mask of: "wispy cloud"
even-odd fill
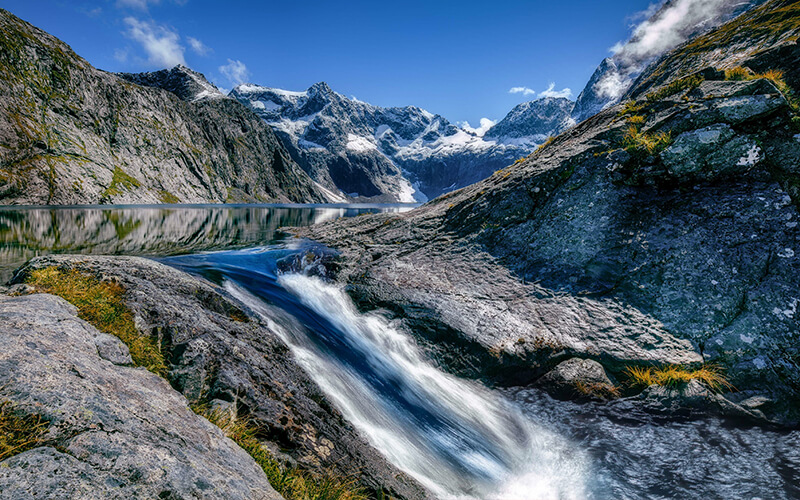
[[[145,11],[148,9],[148,4],[152,3],[154,4],[158,4],[160,0],[117,0],[115,5],[119,8],[128,8]]]
[[[633,20],[639,22],[633,26],[633,31],[629,40],[615,44],[610,50],[614,55],[615,68],[607,73],[595,84],[594,89],[600,96],[611,99],[619,99],[630,86],[633,80],[652,60],[674,48],[696,34],[714,27],[731,18],[750,4],[745,0],[674,0],[669,2],[662,1],[652,4],[645,10],[637,14]]]
[[[521,87],[512,87],[508,92],[511,94],[523,94],[524,96],[533,95],[536,93],[534,90],[527,87],[519,86]]]
[[[233,86],[246,82],[250,78],[250,73],[244,63],[238,60],[227,59],[227,64],[218,68],[221,74],[224,75]]]
[[[552,97],[553,98],[569,98],[572,96],[572,92],[570,88],[566,88],[559,90],[555,90],[555,83],[551,83],[546,90],[539,93],[539,96],[542,98]]]
[[[180,37],[176,31],[164,25],[159,25],[152,21],[141,21],[133,17],[125,17],[124,22],[128,29],[123,33],[129,38],[139,43],[147,54],[147,61],[152,65],[162,67],[170,67],[180,64],[185,64],[184,54],[185,48],[180,42]]]
[[[147,11],[150,5],[159,5],[161,2],[161,0],[116,0],[115,4],[118,8],[139,10],[142,11]],[[171,0],[173,4],[181,5],[185,5],[189,0]]]
[[[465,130],[469,132],[473,133],[480,137],[483,137],[487,131],[497,123],[497,122],[487,118],[480,118],[480,126],[476,128],[471,127],[468,121],[461,122],[459,125]]]
[[[205,56],[209,54],[212,50],[201,41],[199,39],[192,37],[187,37],[187,41],[191,49],[197,54],[201,56]]]
[[[114,51],[113,58],[119,62],[124,63],[128,61],[129,53],[128,49],[115,49]]]

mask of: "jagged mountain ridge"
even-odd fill
[[[222,98],[226,97],[218,88],[207,80],[204,75],[182,65],[178,65],[170,69],[166,69],[154,72],[140,73],[117,73],[118,76],[133,83],[144,86],[164,89],[178,96],[181,100],[193,102],[205,99]]]
[[[536,101],[523,105],[530,111],[511,113],[489,141],[470,130],[456,126],[443,117],[414,106],[383,108],[345,97],[321,82],[302,92],[289,91],[250,84],[239,85],[228,95],[247,105],[262,117],[285,141],[294,159],[318,182],[328,188],[370,199],[390,197],[397,201],[423,201],[480,180],[517,159],[528,154],[548,137],[562,131],[569,118],[570,101]]]
[[[248,109],[232,99],[201,99],[195,102],[183,101],[171,92],[156,88],[144,87],[95,68],[72,51],[65,43],[0,9],[0,82],[0,202],[4,204],[59,204],[217,202],[327,202],[328,196],[295,164],[272,130]],[[197,89],[204,82],[185,69],[159,73],[173,84],[191,81]]]

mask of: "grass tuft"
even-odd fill
[[[671,132],[642,133],[634,123],[627,130],[622,139],[622,145],[628,153],[639,155],[644,154],[651,155],[656,155],[672,143]]]
[[[204,417],[223,431],[225,435],[247,452],[264,471],[272,487],[287,500],[367,500],[367,495],[353,478],[341,478],[328,474],[321,477],[315,476],[295,468],[289,469],[283,467],[257,439],[258,428],[246,420],[234,417],[226,411],[211,410],[203,405],[191,407],[195,412]]]
[[[683,91],[693,89],[701,85],[705,80],[703,76],[699,75],[694,75],[676,80],[661,88],[646,95],[644,99],[648,102],[652,102],[661,100]]]
[[[139,333],[135,326],[132,313],[124,303],[125,290],[117,283],[102,281],[90,275],[74,270],[60,270],[56,266],[33,270],[24,281],[40,292],[60,296],[78,308],[80,318],[85,320],[102,332],[116,336],[128,346],[134,364],[143,367],[156,374],[165,376],[167,372],[166,362],[156,341]]]
[[[704,365],[696,369],[690,369],[677,365],[671,365],[657,368],[649,367],[629,367],[625,372],[629,379],[629,385],[636,387],[647,387],[653,385],[658,385],[670,388],[678,388],[687,384],[692,380],[697,380],[713,391],[718,392],[735,389],[723,375],[720,368],[714,365]]]
[[[744,81],[760,79],[766,79],[772,82],[785,98],[794,112],[800,111],[800,102],[791,87],[786,83],[783,71],[773,69],[760,73],[755,73],[747,68],[741,67],[734,67],[724,71],[726,80],[740,81]]]
[[[8,401],[0,401],[0,461],[38,446],[44,442],[44,436],[50,424],[38,415],[21,413]]]
[[[629,100],[624,102],[623,105],[617,116],[620,117],[627,115],[635,115],[641,111],[645,108],[645,104],[637,104],[637,102],[633,100]]]
[[[536,150],[535,149],[534,154],[538,154],[542,151],[556,139],[554,138],[556,137],[550,136],[545,142],[538,146]]]

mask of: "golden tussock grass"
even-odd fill
[[[0,461],[38,446],[43,443],[45,434],[49,424],[38,415],[21,413],[8,401],[0,401]]]
[[[723,375],[720,368],[714,365],[704,365],[695,369],[690,369],[676,364],[664,367],[629,367],[625,372],[629,379],[628,381],[631,386],[646,387],[652,385],[658,385],[671,388],[676,388],[684,386],[692,380],[697,380],[713,391],[718,392],[734,390],[734,388]]]
[[[135,326],[132,313],[124,303],[125,290],[119,284],[100,280],[90,275],[74,270],[62,270],[55,267],[32,270],[24,281],[40,292],[60,296],[78,308],[80,318],[95,326],[99,331],[116,336],[128,346],[134,364],[145,368],[163,377],[167,372],[166,362],[157,342],[153,339],[140,333]]]

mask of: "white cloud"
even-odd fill
[[[250,74],[245,64],[238,60],[227,59],[228,64],[218,67],[219,70],[228,80],[234,86],[245,82],[250,78]]]
[[[652,5],[640,15],[647,18],[634,27],[632,37],[625,43],[619,43],[610,49],[617,60],[622,62],[624,66],[634,66],[637,71],[641,71],[641,67],[652,59],[674,48],[694,34],[711,28],[729,19],[748,3],[741,0],[677,0],[661,5],[659,10]]]
[[[128,37],[140,43],[147,54],[149,63],[155,66],[166,67],[172,67],[179,64],[185,64],[184,54],[185,49],[180,43],[180,38],[177,32],[170,28],[151,21],[141,21],[132,17],[125,17],[124,22],[129,28],[124,34]]]
[[[476,128],[471,127],[468,121],[461,122],[459,125],[465,130],[473,133],[480,137],[483,137],[487,131],[497,123],[497,122],[487,118],[480,118],[480,127]]]
[[[572,96],[572,92],[570,88],[566,88],[559,90],[555,90],[555,83],[551,83],[546,90],[539,93],[539,97],[544,98],[550,97],[557,98],[569,98]]]
[[[212,50],[201,41],[199,39],[192,37],[187,37],[187,41],[191,49],[197,54],[201,56],[205,56],[209,54]]]
[[[113,55],[114,59],[122,63],[123,63],[127,62],[129,54],[128,49],[115,49]]]
[[[534,90],[527,87],[523,87],[522,86],[518,87],[512,87],[508,92],[511,94],[516,94],[521,93],[525,96],[532,95],[536,93]]]
[[[144,11],[148,10],[149,5],[157,5],[161,3],[161,0],[116,0],[116,8],[126,8]],[[189,0],[172,0],[172,3],[179,5],[185,5]]]
[[[149,3],[158,4],[160,0],[117,0],[115,5],[119,8],[129,8],[141,10],[146,11]]]

